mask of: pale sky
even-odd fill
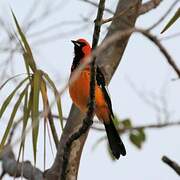
[[[175,121],[179,119],[180,113],[179,109],[180,105],[179,97],[180,93],[180,81],[172,81],[173,78],[177,78],[177,76],[156,47],[150,41],[138,34],[134,34],[131,38],[129,42],[119,67],[114,75],[109,87],[114,111],[121,119],[126,118],[130,118],[134,125],[157,123],[157,115],[153,108],[148,105],[135,93],[129,82],[129,80],[148,97],[153,93],[159,96],[164,96],[167,102],[167,106],[170,113],[170,119]],[[166,155],[180,163],[180,142],[178,138],[180,134],[179,127],[172,127],[159,130],[146,130],[147,139],[141,150],[137,149],[134,145],[131,144],[126,134],[122,136],[125,145],[127,150],[127,156],[123,157],[118,161],[113,162],[107,153],[106,142],[103,142],[93,149],[94,144],[105,134],[91,130],[87,139],[82,156],[79,173],[79,180],[103,179],[104,180],[115,179],[132,180],[130,179],[145,180],[179,180],[177,174],[161,161],[161,156]],[[28,36],[39,68],[47,72],[57,82],[58,88],[61,88],[68,78],[73,57],[73,46],[69,40],[81,37],[85,38],[91,42],[92,36],[93,26],[92,22],[84,22],[72,23],[71,21],[82,21],[82,17],[90,17],[92,21],[95,14],[95,8],[78,0],[66,0],[64,5],[58,12],[51,16],[46,20],[35,26],[29,31]],[[6,22],[11,29],[13,23],[9,7],[13,9],[21,25],[33,1],[13,0],[1,0],[0,5],[0,15]],[[172,4],[172,0],[166,0],[155,10],[139,18],[136,26],[143,28],[148,27],[161,17],[167,9]],[[32,34],[41,30],[48,26],[62,22],[64,23],[58,28],[51,31],[58,36],[50,43],[37,44],[38,40],[46,38],[51,34],[40,34],[31,38]],[[180,37],[172,39],[163,42],[163,43],[178,65],[180,65],[179,56],[179,45]],[[14,64],[15,74],[25,72],[22,56],[16,55]],[[68,115],[70,109],[71,103],[68,93],[65,93],[62,98],[63,112],[64,116]],[[43,147],[42,143],[39,143],[38,152],[38,159],[37,166],[43,169],[43,157],[42,155]],[[175,25],[166,32],[163,36],[167,36],[179,32],[180,22],[178,21]],[[53,160],[53,155],[47,142],[47,167],[50,167]],[[161,37],[160,32],[169,19],[174,14],[172,13],[160,25],[153,33]],[[33,150],[28,145],[26,149],[25,159],[33,161]],[[113,9],[116,7],[116,0],[107,0],[106,6]],[[49,0],[41,0],[37,8],[39,12],[43,9],[45,3],[52,2]],[[39,16],[37,12],[32,11],[33,17]],[[43,130],[38,138],[43,141]],[[2,98],[8,91],[0,92]],[[29,144],[31,144],[31,133],[28,138]],[[1,127],[5,127],[5,122],[2,120]],[[65,21],[70,21],[70,25],[64,24]],[[104,34],[106,31],[106,25],[102,30]],[[66,32],[75,31],[67,36]],[[61,1],[56,0],[54,6]],[[104,17],[111,17],[107,13]],[[179,7],[177,5],[173,12]],[[15,146],[16,150],[18,150],[18,146]],[[4,133],[1,129],[0,134]],[[10,86],[5,89],[9,90]]]

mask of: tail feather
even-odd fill
[[[124,156],[126,155],[126,150],[124,145],[118,133],[112,120],[111,119],[109,124],[105,123],[107,124],[104,123],[105,128],[107,135],[109,143],[112,153],[116,159],[119,159],[120,155],[120,154]]]

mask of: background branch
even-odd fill
[[[39,180],[43,180],[43,174],[39,169],[34,167],[31,163],[32,162],[28,161],[20,162],[16,161],[15,156],[10,145],[7,146],[9,147],[4,147],[7,149],[1,153],[0,159],[2,162],[2,166],[3,172],[11,176],[16,177],[20,177],[22,176],[27,179]]]
[[[154,129],[165,128],[175,126],[180,125],[180,121],[177,121],[175,122],[159,123],[152,124],[146,125],[141,125],[135,126],[128,128],[124,127],[126,128],[117,127],[117,128],[119,132],[119,133],[123,134],[121,133],[126,133],[134,130],[147,129]],[[104,128],[92,126],[92,129],[100,131],[104,131]]]
[[[166,156],[163,156],[162,159],[162,161],[172,168],[180,177],[180,167],[176,162],[171,160],[171,159]]]

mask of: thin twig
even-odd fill
[[[98,7],[99,6],[98,3],[92,2],[94,1],[86,0],[79,0],[87,3],[91,4],[89,5],[94,5],[92,6]],[[104,12],[105,11],[111,14],[115,14],[114,13],[111,9],[107,8],[104,8]]]
[[[164,41],[172,39],[180,36],[180,32],[176,32],[178,33],[175,33],[171,35],[160,38],[159,37],[159,41]]]
[[[146,30],[150,30],[149,31],[151,30],[158,26],[162,21],[163,23],[163,21],[170,13],[177,4],[178,2],[179,4],[179,0],[177,0],[172,3],[172,4],[162,17],[159,19],[152,25]]]
[[[136,2],[134,3],[129,5],[128,8],[123,10],[122,12],[115,16],[115,15],[111,17],[106,19],[102,19],[100,23],[103,24],[110,22],[114,19],[120,18],[122,16],[131,9],[137,6],[138,2]],[[125,23],[128,24],[128,23],[129,22]]]
[[[124,128],[119,127],[119,128],[117,127],[119,133],[121,133],[121,134],[129,132],[134,130],[147,129],[157,129],[166,128],[174,126],[178,126],[180,125],[180,121],[177,121],[175,122],[159,123],[157,124],[156,122],[155,124],[143,125],[134,126],[129,128],[123,127]],[[102,133],[105,129],[102,127],[91,126],[93,127],[91,128],[98,131],[102,131]]]
[[[175,62],[166,49],[160,42],[156,37],[157,36],[155,36],[151,34],[147,31],[137,30],[144,35],[155,44],[166,58],[166,59],[169,64],[174,70],[177,74],[180,79],[180,70]]]

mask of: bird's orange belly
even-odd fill
[[[72,99],[74,103],[82,112],[86,112],[87,110],[89,98],[90,83],[89,85],[90,79],[90,75],[89,71],[85,71],[87,70],[83,71],[82,71],[79,77],[73,82],[69,85],[69,92]],[[95,112],[99,120],[101,120],[107,122],[109,121],[109,115],[110,113],[107,105],[104,98],[101,88],[96,84],[95,89]]]
[[[89,95],[89,85],[90,77],[89,72],[85,71],[82,71],[80,75],[75,81],[70,84],[69,88],[69,92],[72,99],[75,104],[81,111],[85,112],[87,111],[87,107]]]

